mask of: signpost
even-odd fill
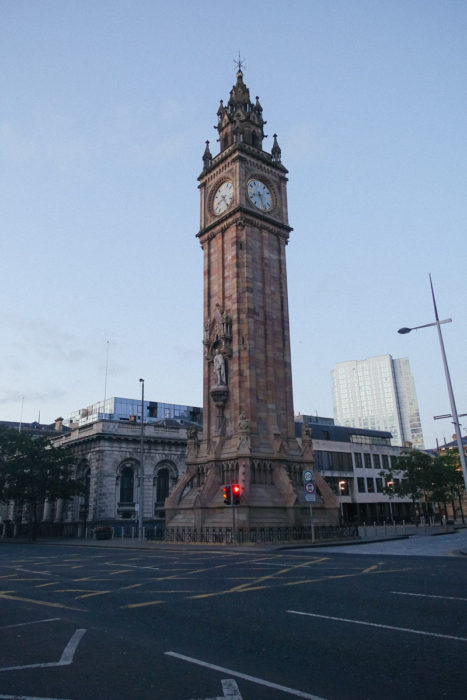
[[[315,538],[313,518],[312,507],[312,503],[316,501],[317,496],[316,491],[316,487],[313,473],[311,469],[305,469],[303,472],[303,478],[305,494],[305,500],[309,503],[310,511],[310,518],[311,530],[312,542],[314,542]]]

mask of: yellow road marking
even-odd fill
[[[364,569],[360,572],[363,574],[369,573],[377,569],[379,565],[377,564]]]
[[[118,570],[111,572],[106,572],[110,575],[116,575],[124,573],[127,573],[133,570],[129,569],[124,569],[122,570]]]
[[[49,582],[37,585],[35,587],[39,588],[52,586],[57,585],[59,585],[60,582],[58,581],[56,582]]]
[[[124,609],[130,609],[137,608],[161,604],[165,601],[156,600],[154,601],[150,601],[122,606],[120,606]]]
[[[97,581],[101,582],[110,580],[107,578],[99,578],[91,576],[89,577],[83,577],[72,579],[74,582],[89,581],[97,582]]]
[[[323,581],[328,580],[339,579],[351,577],[356,577],[360,576],[366,572],[362,571],[361,572],[345,574],[337,575],[329,575],[317,578],[294,582],[288,582],[283,585],[287,586],[300,585],[307,583],[311,583]],[[383,574],[399,572],[410,570],[410,567],[406,568],[400,569],[381,571],[372,571],[371,573],[376,575]]]
[[[127,590],[142,586],[140,585],[144,585],[141,583],[137,583],[135,584],[130,585],[123,587],[122,587],[118,590]]]
[[[67,606],[63,604],[37,600],[33,599],[10,595],[9,592],[0,592],[0,598],[11,600],[14,600],[22,602],[26,602],[34,604],[48,607],[59,608],[78,611],[82,611],[84,609]]]
[[[289,573],[290,571],[294,571],[299,568],[302,568],[311,564],[316,564],[320,563],[329,559],[329,557],[321,557],[323,558],[307,561],[302,563],[294,566],[285,568],[267,575],[255,579],[253,583],[260,583],[267,580],[275,578],[285,573]],[[237,587],[237,590],[240,590],[249,584],[244,583]]]
[[[107,590],[105,591],[97,591],[89,593],[75,597],[75,599],[82,599],[110,593],[113,591]]]

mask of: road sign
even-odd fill
[[[305,484],[308,482],[313,481],[313,474],[311,470],[309,469],[307,469],[303,471],[303,480]]]
[[[305,491],[305,501],[311,503],[316,501],[317,495],[316,497],[316,492],[312,493],[313,494],[307,493]]]
[[[315,482],[309,481],[311,482],[306,483],[304,489],[305,487],[305,492],[311,495],[312,493],[313,495],[316,491],[316,487],[314,483]]]

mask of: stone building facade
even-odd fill
[[[109,420],[100,420],[93,423],[76,427],[63,433],[54,439],[54,445],[70,448],[75,460],[77,477],[86,484],[86,493],[67,504],[53,504],[44,514],[46,520],[64,523],[68,531],[78,531],[81,535],[84,528],[105,524],[113,526],[117,534],[122,527],[127,530],[135,525],[139,515],[140,497],[141,426]],[[164,507],[165,500],[185,471],[186,430],[177,421],[169,420],[156,424],[145,424],[143,460],[144,476],[143,522],[146,527],[163,526],[165,516]]]

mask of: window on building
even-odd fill
[[[389,460],[388,455],[384,454],[380,457],[382,457],[382,460],[383,468],[388,469],[389,467]]]
[[[163,503],[169,494],[169,470],[166,468],[162,468],[157,472],[157,476],[156,499],[157,503]]]
[[[357,480],[357,484],[358,492],[363,493],[367,492],[366,491],[365,484],[365,479],[362,477],[358,477]]]
[[[374,468],[377,469],[381,469],[381,459],[379,454],[374,454],[373,456]]]
[[[375,488],[374,479],[372,478],[367,478],[367,487],[368,493],[373,493],[375,492]]]
[[[362,454],[360,453],[355,453],[355,462],[356,468],[363,468]]]
[[[376,489],[378,493],[382,493],[383,491],[383,479],[379,477],[377,478],[376,479]]]
[[[120,484],[120,503],[133,503],[134,483],[134,475],[132,467],[124,467],[121,473]]]
[[[365,467],[367,468],[371,468],[372,466],[371,454],[367,453],[365,453],[364,456]]]

